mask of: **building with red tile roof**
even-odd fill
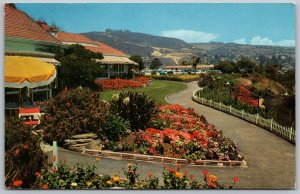
[[[129,56],[125,53],[98,41],[94,41],[83,35],[66,32],[58,32],[57,37],[63,44],[67,45],[78,44],[84,46],[86,49],[96,53],[102,53],[104,58],[98,61],[102,64],[105,70],[106,74],[100,77],[106,78],[121,77],[127,77],[128,75],[128,71],[130,71],[132,67],[138,65],[136,62],[132,61],[128,58]]]

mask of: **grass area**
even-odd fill
[[[186,84],[178,82],[165,81],[157,80],[152,80],[153,85],[142,88],[127,88],[118,90],[114,90],[104,91],[100,93],[100,99],[110,101],[113,94],[118,93],[130,91],[134,91],[140,93],[144,93],[153,99],[159,104],[169,104],[165,101],[165,97],[169,94],[185,89],[187,86]]]

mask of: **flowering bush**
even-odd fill
[[[61,165],[55,170],[45,170],[40,173],[36,173],[37,181],[32,186],[32,188],[39,189],[110,189],[114,187],[130,189],[232,189],[235,184],[239,181],[238,177],[233,177],[233,182],[230,186],[226,186],[219,183],[217,176],[210,174],[206,171],[201,172],[204,176],[204,182],[202,182],[195,180],[193,175],[189,174],[187,170],[181,172],[179,166],[175,169],[164,167],[163,174],[163,185],[159,185],[159,181],[158,177],[154,177],[151,172],[148,174],[148,178],[138,180],[139,174],[136,173],[138,167],[129,163],[127,169],[124,169],[124,174],[126,178],[121,178],[117,173],[113,176],[109,175],[97,175],[94,171],[95,167],[88,166],[85,168],[79,165],[75,166],[73,170],[65,164]],[[23,184],[17,180],[14,184],[19,187]]]
[[[44,139],[48,142],[57,141],[60,143],[64,141],[67,138],[73,135],[92,132],[100,135],[102,131],[101,126],[106,122],[108,114],[108,103],[100,102],[99,97],[99,92],[94,92],[88,89],[77,88],[73,90],[68,91],[64,91],[60,93],[54,98],[48,101],[46,106],[49,111],[42,120],[38,128],[44,130]]]
[[[97,80],[94,82],[103,88],[102,89],[106,90],[119,89],[126,88],[130,88],[143,87],[143,83],[142,83],[138,81],[129,80],[116,78],[116,79]]]
[[[242,102],[251,106],[258,107],[258,100],[253,98],[252,96],[251,98],[251,91],[245,87],[240,85],[238,87],[239,89],[238,100]]]
[[[133,146],[133,151],[144,154],[159,155],[163,155],[168,157],[185,158],[191,160],[220,160],[224,161],[235,160],[242,160],[243,158],[239,156],[237,146],[235,142],[223,136],[222,131],[217,130],[214,126],[207,123],[206,119],[202,116],[200,116],[191,109],[185,109],[179,105],[167,105],[165,106],[161,106],[159,114],[153,118],[150,124],[151,128],[148,128],[144,131],[137,132],[134,134],[135,138],[134,142],[126,142],[126,146],[121,145],[119,151],[123,150],[128,151],[124,148],[129,146],[127,144],[136,144]]]
[[[30,127],[23,125],[21,121],[17,119],[13,118],[6,118],[5,125],[5,183],[6,187],[17,188],[21,187],[24,188],[30,188],[30,186],[35,180],[35,172],[40,170],[44,165],[46,161],[47,157],[42,151],[40,147],[40,137],[32,132]]]
[[[143,84],[147,84],[148,83],[150,79],[148,77],[142,76],[138,76],[140,77],[137,77],[133,80],[139,82]]]
[[[149,123],[151,118],[155,116],[158,110],[154,100],[151,99],[144,94],[140,94],[135,92],[130,92],[130,91],[126,93],[114,94],[112,98],[112,101],[110,101],[110,112],[115,115],[117,115],[129,121],[131,127],[131,131],[144,130]]]

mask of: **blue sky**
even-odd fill
[[[25,4],[16,4],[19,9],[25,12],[35,19],[42,18],[50,24],[54,23],[61,27],[64,31],[76,33],[95,31],[103,31],[107,28],[116,29],[127,29],[134,32],[139,32],[162,36],[179,38],[188,42],[233,42],[243,44],[266,45],[295,46],[295,9],[293,4],[243,4],[206,4],[202,3],[194,4],[132,4],[123,4],[119,3],[115,4],[100,3],[96,4],[48,4],[44,3],[40,4],[27,3]]]

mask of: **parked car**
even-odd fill
[[[167,71],[163,70],[159,70],[157,71],[158,75],[167,75],[168,74]]]

